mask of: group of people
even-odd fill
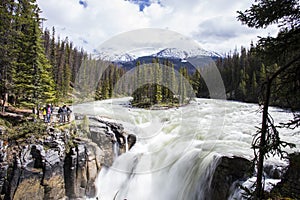
[[[65,105],[63,107],[59,107],[58,113],[59,117],[59,122],[61,123],[70,122],[70,120],[71,112],[72,112],[70,108]]]
[[[50,123],[51,121],[51,115],[53,111],[53,107],[49,104],[43,108],[43,113],[42,113],[44,118],[44,122],[46,123]]]
[[[70,108],[68,106],[64,105],[61,107],[59,107],[58,112],[58,114],[59,122],[62,123],[70,122],[71,118],[71,114],[72,112]],[[43,112],[44,122],[46,123],[50,123],[51,121],[51,116],[53,112],[53,107],[49,104],[43,108]]]

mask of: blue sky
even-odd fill
[[[54,26],[61,39],[67,37],[77,46],[82,47],[88,51],[91,52],[104,42],[114,36],[128,31],[145,28],[155,28],[166,29],[177,32],[183,35],[191,38],[198,42],[201,47],[208,50],[213,50],[221,53],[225,53],[237,47],[243,46],[248,47],[251,41],[256,41],[258,36],[275,35],[277,28],[273,27],[266,29],[255,30],[242,25],[237,20],[237,10],[245,10],[255,1],[227,0],[62,0],[37,0],[39,6],[43,12],[41,16],[47,19],[42,26],[50,28]]]
[[[79,4],[83,6],[85,8],[88,6],[87,1],[83,0],[79,0]]]
[[[141,13],[144,9],[145,8],[151,6],[151,5],[153,2],[154,1],[146,0],[125,0],[123,1],[127,1],[135,4],[139,6],[139,10]],[[83,6],[85,9],[88,5],[87,0],[79,0],[79,4]],[[160,1],[155,2],[159,4],[160,4]]]
[[[150,0],[126,0],[133,3],[139,5],[139,10],[142,11],[143,11],[145,7],[149,7],[151,4]]]

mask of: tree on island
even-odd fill
[[[278,0],[274,1],[264,0],[258,0],[249,9],[242,12],[238,10],[238,18],[242,23],[255,28],[264,28],[273,24],[277,24],[280,30],[276,38],[269,36],[265,38],[260,38],[256,48],[260,56],[262,56],[266,68],[269,73],[267,73],[261,89],[261,93],[260,102],[262,106],[262,122],[261,126],[253,140],[253,147],[255,154],[255,158],[257,169],[256,189],[254,195],[255,199],[264,199],[263,176],[263,168],[264,158],[270,154],[284,156],[285,153],[283,148],[287,146],[293,147],[294,145],[280,140],[278,129],[268,111],[271,98],[279,100],[283,98],[287,101],[289,106],[293,110],[298,106],[300,95],[300,10],[299,0]],[[300,126],[300,118],[299,114],[294,114],[294,119],[282,125],[282,126],[293,128]]]
[[[161,64],[158,58],[154,58],[151,64],[147,64],[143,66],[138,63],[133,77],[137,81],[133,81],[136,86],[134,87],[132,105],[138,107],[151,107],[152,105],[165,106],[169,107],[172,106],[177,106],[185,104],[189,102],[193,95],[189,93],[191,93],[187,85],[193,85],[192,82],[193,81],[189,75],[186,67],[181,67],[177,74],[174,65],[168,60],[162,60],[163,64]]]

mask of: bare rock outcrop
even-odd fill
[[[296,199],[300,199],[300,154],[298,153],[294,153],[289,155],[289,165],[286,171],[282,176],[281,181],[272,189],[272,193],[276,194],[280,194],[282,196],[291,198]]]
[[[253,171],[252,162],[244,158],[238,157],[230,157],[222,156],[222,157],[218,159],[218,162],[214,172],[213,173],[209,187],[206,191],[205,197],[207,197],[204,199],[211,200],[222,200],[226,199],[230,196],[231,192],[230,188],[234,182],[246,180],[248,177],[252,175]]]
[[[0,172],[0,190],[1,194],[0,199],[8,200],[13,199],[63,199],[67,198],[72,199],[84,198],[88,196],[91,197],[95,195],[95,181],[103,163],[103,153],[99,147],[90,140],[82,138],[77,138],[71,139],[69,133],[52,129],[47,137],[43,139],[37,139],[30,143],[12,144],[2,142],[0,147],[2,158],[0,161],[1,174]]]

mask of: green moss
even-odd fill
[[[264,199],[271,200],[297,200],[289,197],[285,197],[280,194],[276,193],[276,194],[273,193],[271,194],[266,195],[266,198]]]
[[[13,127],[7,130],[7,134],[3,136],[6,139],[10,141],[15,141],[19,142],[30,139],[31,138],[37,139],[42,138],[46,135],[47,135],[47,131],[46,130],[47,128],[45,124],[41,122],[39,122],[25,121],[16,126]]]
[[[85,135],[89,133],[89,118],[85,115],[83,118],[83,119],[79,125],[78,124],[78,129]]]
[[[66,141],[65,145],[66,151],[65,149],[66,153],[69,153],[72,148],[77,147],[78,144],[74,142],[76,137],[75,135],[72,135],[70,139],[67,141]]]
[[[12,126],[12,124],[8,121],[4,119],[0,119],[0,126],[1,126],[5,128],[11,128]]]

